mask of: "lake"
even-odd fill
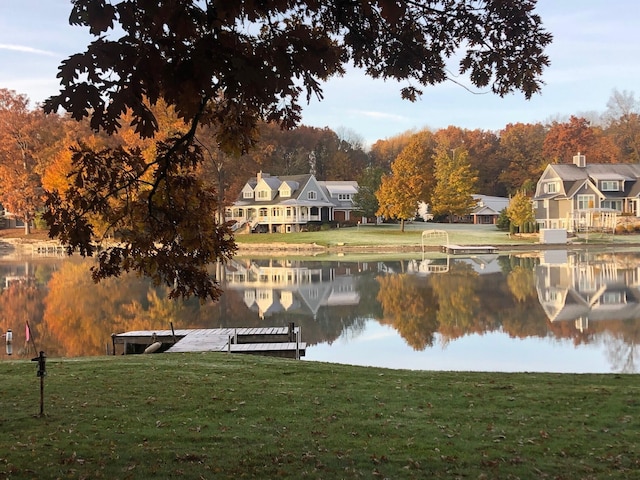
[[[221,282],[226,292],[218,302],[174,301],[166,299],[167,290],[131,275],[94,284],[89,274],[90,261],[74,257],[0,256],[0,332],[13,331],[12,355],[0,349],[0,359],[31,358],[34,344],[51,358],[106,355],[109,351],[112,332],[185,328],[284,326],[291,322],[300,326],[307,348],[305,360],[407,369],[474,371],[592,373],[638,372],[636,345],[640,339],[640,251],[600,250],[521,252],[504,255],[448,256],[436,253],[408,255],[404,257],[372,256],[317,257],[301,260],[291,257],[237,257],[226,266]],[[31,341],[26,343],[28,322]]]

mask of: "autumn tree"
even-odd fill
[[[507,193],[514,193],[522,188],[527,184],[536,183],[547,163],[543,155],[543,147],[546,135],[546,130],[543,124],[529,124],[517,123],[507,125],[500,133],[500,140],[499,155],[505,159],[506,167],[499,175],[500,180],[506,187]]]
[[[477,174],[472,169],[468,159],[467,151],[452,149],[450,155],[447,146],[439,146],[435,154],[435,175],[436,183],[431,196],[431,212],[435,215],[446,215],[451,223],[455,216],[469,215],[477,203],[472,195],[475,191],[477,179]]]
[[[496,134],[492,132],[478,129],[470,130],[452,126],[434,132],[438,144],[447,145],[449,149],[462,149],[468,152],[468,160],[477,177],[475,193],[500,196],[504,195],[506,191],[499,181],[499,174],[505,169],[505,163],[498,153],[499,147],[499,140]]]
[[[391,165],[400,153],[409,143],[416,133],[416,131],[410,130],[389,138],[378,140],[371,147],[369,153],[371,164],[380,167],[386,171],[390,170]]]
[[[382,176],[380,187],[376,194],[379,206],[377,214],[389,218],[401,220],[401,231],[404,231],[404,221],[414,218],[420,201],[429,203],[431,193],[435,184],[433,157],[435,142],[432,132],[425,130],[413,136],[410,142],[401,152],[391,165],[391,174]]]
[[[23,220],[26,235],[30,233],[30,229],[37,212],[44,207],[44,193],[41,183],[41,177],[45,168],[53,153],[52,146],[58,134],[58,118],[56,114],[46,115],[41,110],[30,110],[28,97],[11,90],[0,89],[0,179],[0,202],[8,212]]]
[[[121,241],[120,245],[100,253],[95,279],[133,270],[174,287],[171,294],[217,298],[221,290],[207,272],[207,264],[216,259],[228,259],[235,247],[227,227],[207,218],[206,212],[216,210],[216,195],[198,181],[193,170],[205,157],[195,138],[200,124],[215,124],[216,143],[227,154],[241,154],[255,144],[257,124],[260,119],[292,128],[300,121],[302,99],[322,98],[322,81],[345,72],[345,65],[352,63],[373,78],[403,80],[402,97],[414,101],[423,87],[447,81],[451,66],[448,59],[456,54],[459,74],[468,76],[470,84],[502,96],[520,89],[527,99],[540,90],[542,71],[549,63],[544,48],[552,41],[535,10],[536,1],[471,3],[465,0],[410,2],[288,2],[283,0],[255,3],[240,2],[75,0],[69,23],[84,26],[97,38],[85,50],[64,61],[60,68],[61,92],[46,101],[47,112],[63,108],[76,119],[89,117],[92,128],[114,133],[121,127],[122,113],[129,112],[138,135],[151,138],[158,130],[158,121],[150,108],[162,98],[188,126],[187,130],[157,144],[155,160],[149,162],[135,149],[120,148],[96,152],[83,147],[74,153],[74,190],[64,198],[54,193],[48,201],[50,233],[84,255],[94,254],[91,214],[103,215]],[[125,201],[126,208],[112,208],[110,198],[129,199],[132,192],[138,200]]]
[[[511,223],[519,228],[522,233],[524,225],[535,220],[535,216],[531,199],[521,191],[518,191],[512,198],[507,209],[507,214]]]
[[[551,125],[546,135],[543,145],[543,154],[547,161],[555,163],[570,163],[573,156],[580,152],[584,154],[589,152],[596,142],[594,131],[586,119],[571,116],[568,122],[563,123],[555,122]]]

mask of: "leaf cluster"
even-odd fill
[[[171,296],[193,296],[216,299],[220,293],[219,285],[208,275],[207,266],[213,262],[230,258],[236,248],[227,224],[217,224],[211,214],[217,207],[216,194],[212,189],[205,187],[193,172],[194,163],[200,162],[201,153],[197,145],[176,144],[171,141],[157,143],[159,164],[146,162],[138,148],[128,150],[120,148],[97,151],[81,147],[75,150],[73,157],[72,183],[64,193],[54,192],[49,196],[45,218],[51,227],[50,234],[57,237],[67,245],[70,252],[77,249],[82,255],[98,255],[99,265],[92,270],[95,281],[133,270],[152,279],[157,284],[165,284],[172,287]],[[101,246],[93,242],[97,237],[112,241],[106,250],[99,251]],[[97,219],[102,225],[102,231],[96,231]]]
[[[145,99],[152,105],[162,98],[188,123],[198,117],[221,126],[218,140],[231,150],[247,149],[258,117],[292,127],[300,120],[300,97],[304,92],[307,102],[314,96],[322,98],[321,81],[344,73],[344,65],[351,61],[374,78],[405,80],[411,83],[402,89],[402,96],[413,101],[422,93],[411,81],[425,87],[448,80],[447,59],[460,54],[459,73],[468,74],[472,84],[481,88],[488,86],[500,96],[521,89],[527,98],[540,91],[542,70],[550,62],[543,51],[553,38],[543,29],[539,15],[534,14],[535,0],[516,2],[489,1],[480,6],[464,1],[441,2],[433,0],[418,2],[380,0],[372,2],[333,2],[272,0],[263,2],[207,2],[172,0],[157,1],[145,0],[106,2],[102,0],[75,0],[69,23],[86,27],[96,38],[83,53],[72,55],[60,66],[61,93],[47,100],[44,107],[50,112],[62,107],[78,119],[90,116],[92,128],[115,132],[120,126],[120,116],[130,108],[136,129],[141,136],[153,136],[159,126]]]

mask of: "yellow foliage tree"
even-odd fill
[[[421,200],[428,203],[430,194],[435,184],[435,179],[433,173],[433,153],[435,145],[433,134],[426,129],[415,135],[409,143],[401,152],[391,166],[392,173],[382,177],[381,185],[376,195],[379,205],[377,214],[389,218],[401,220],[401,231],[404,231],[404,222],[415,217],[418,204]]]

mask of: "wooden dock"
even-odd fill
[[[130,354],[143,353],[149,347],[157,342],[161,344],[156,351],[169,353],[188,352],[220,352],[254,354],[288,357],[297,359],[305,355],[306,344],[301,341],[300,328],[291,324],[287,327],[233,328],[160,330],[152,331],[131,331],[112,335],[113,354],[115,355],[120,344],[122,354]]]
[[[445,253],[456,255],[461,254],[494,254],[499,250],[495,247],[491,246],[469,245],[469,246],[452,245],[441,245],[441,251]]]

